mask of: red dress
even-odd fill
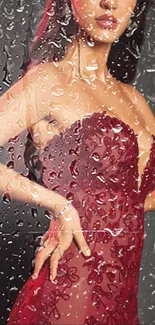
[[[59,193],[68,199],[73,199],[73,204],[79,214],[84,236],[91,250],[91,257],[85,257],[79,250],[74,240],[59,262],[58,271],[54,284],[49,279],[49,259],[45,262],[40,274],[36,280],[28,279],[18,296],[10,315],[7,325],[124,325],[139,325],[137,295],[138,297],[138,283],[141,257],[144,241],[144,202],[147,194],[155,189],[155,135],[152,135],[153,141],[149,159],[141,177],[141,185],[138,189],[138,168],[139,156],[137,136],[130,126],[117,118],[108,116],[104,110],[102,113],[96,112],[89,116],[75,122],[51,140],[40,155],[40,160],[42,164],[42,178],[44,186]]]

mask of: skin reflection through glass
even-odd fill
[[[21,175],[0,164],[0,170],[2,177],[0,192],[9,191],[10,197],[45,207],[48,211],[49,227],[42,237],[34,258],[34,270],[19,293],[9,316],[7,325],[77,324],[84,325],[107,325],[113,324],[140,325],[138,315],[138,285],[142,252],[144,244],[144,213],[155,208],[155,151],[154,116],[144,97],[134,87],[115,78],[109,70],[107,64],[112,46],[130,26],[132,19],[137,19],[142,11],[149,6],[147,2],[128,0],[70,0],[51,1],[47,0],[44,13],[29,49],[27,64],[24,75],[1,98],[1,105],[3,112],[0,116],[1,129],[0,146],[28,128],[32,143],[37,151],[37,156],[28,150],[25,154],[26,164],[37,175],[37,164],[40,164],[40,178],[38,182]]]

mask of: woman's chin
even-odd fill
[[[111,44],[112,43],[118,39],[118,35],[116,34],[114,34],[113,30],[106,30],[106,29],[103,31],[104,30],[100,31],[87,31],[88,35],[94,39],[94,41],[102,43],[107,43]]]

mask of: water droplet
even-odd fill
[[[95,151],[92,155],[92,157],[95,161],[99,161],[100,159],[100,157],[98,153],[96,152]]]

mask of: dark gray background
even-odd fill
[[[0,325],[5,325],[8,316],[17,294],[21,287],[33,270],[32,263],[34,256],[38,236],[44,233],[48,225],[48,221],[46,217],[46,210],[38,208],[31,204],[26,204],[15,201],[10,202],[9,197],[0,197],[0,250],[1,248],[0,260]],[[43,12],[45,1],[34,0],[32,1],[28,0],[22,1],[0,0],[0,91],[1,95],[22,75],[27,55],[27,46],[31,39]],[[140,273],[139,286],[139,317],[142,324],[149,325],[155,324],[155,212],[145,213],[145,230],[146,234]],[[154,113],[155,113],[155,14],[155,7],[149,9],[146,18],[145,35],[136,69],[136,74],[132,82],[145,97]],[[10,140],[3,148],[0,148],[0,160],[24,175],[28,175],[28,171],[23,158],[28,132],[24,131],[20,136]],[[135,44],[133,44],[134,54],[138,52]]]

